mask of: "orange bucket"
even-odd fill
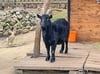
[[[68,41],[71,42],[76,42],[76,31],[70,31],[69,37]]]

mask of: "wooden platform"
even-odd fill
[[[84,49],[84,44],[80,44],[76,43],[78,44],[70,44],[69,47],[69,53],[65,55],[66,54],[62,54],[58,53],[59,51],[57,50],[61,47],[59,46],[57,47],[56,56],[56,61],[54,63],[50,63],[49,61],[47,62],[45,61],[46,51],[43,50],[44,46],[43,47],[41,51],[42,55],[40,57],[36,58],[30,58],[30,56],[27,56],[21,60],[17,62],[15,66],[14,66],[16,70],[17,72],[18,70],[17,74],[24,74],[24,71],[37,71],[35,70],[40,71],[38,70],[47,71],[69,71],[69,74],[84,74],[85,71],[100,71],[100,56],[99,51],[95,52],[94,53],[95,49],[94,51],[89,44],[89,46],[87,45]],[[33,73],[28,73],[31,74],[35,74]]]
[[[85,70],[86,70],[89,71],[87,70],[92,71],[96,71],[100,72],[100,50],[92,49],[90,52],[90,53],[85,65]],[[99,72],[99,74],[100,74],[100,73]]]

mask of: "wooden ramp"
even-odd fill
[[[21,60],[16,63],[15,66],[14,66],[17,72],[15,73],[20,74],[25,74],[25,71],[33,71],[33,72],[37,70],[38,72],[39,70],[46,71],[62,71],[66,72],[64,71],[69,71],[69,74],[75,74],[77,70],[78,74],[79,72],[82,73],[79,71],[83,71],[83,69],[84,63],[87,61],[85,61],[88,55],[89,50],[87,49],[90,47],[86,47],[84,50],[83,46],[84,47],[83,45],[85,44],[81,44],[75,43],[77,44],[69,44],[69,53],[67,54],[60,54],[58,48],[59,50],[60,46],[57,47],[56,56],[56,61],[54,63],[50,63],[49,61],[47,62],[45,61],[46,51],[44,51],[44,45],[42,45],[42,49],[41,51],[42,55],[40,57],[36,58],[30,58],[30,56],[27,56]],[[29,72],[28,74],[30,74]]]

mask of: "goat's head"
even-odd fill
[[[37,17],[42,21],[40,22],[42,30],[48,29],[46,28],[51,24],[51,20],[50,20],[52,17],[52,15],[44,14],[41,16],[37,14]]]

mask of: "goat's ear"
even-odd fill
[[[50,15],[50,19],[54,16]]]
[[[37,16],[38,18],[42,18],[41,17],[38,13]]]

